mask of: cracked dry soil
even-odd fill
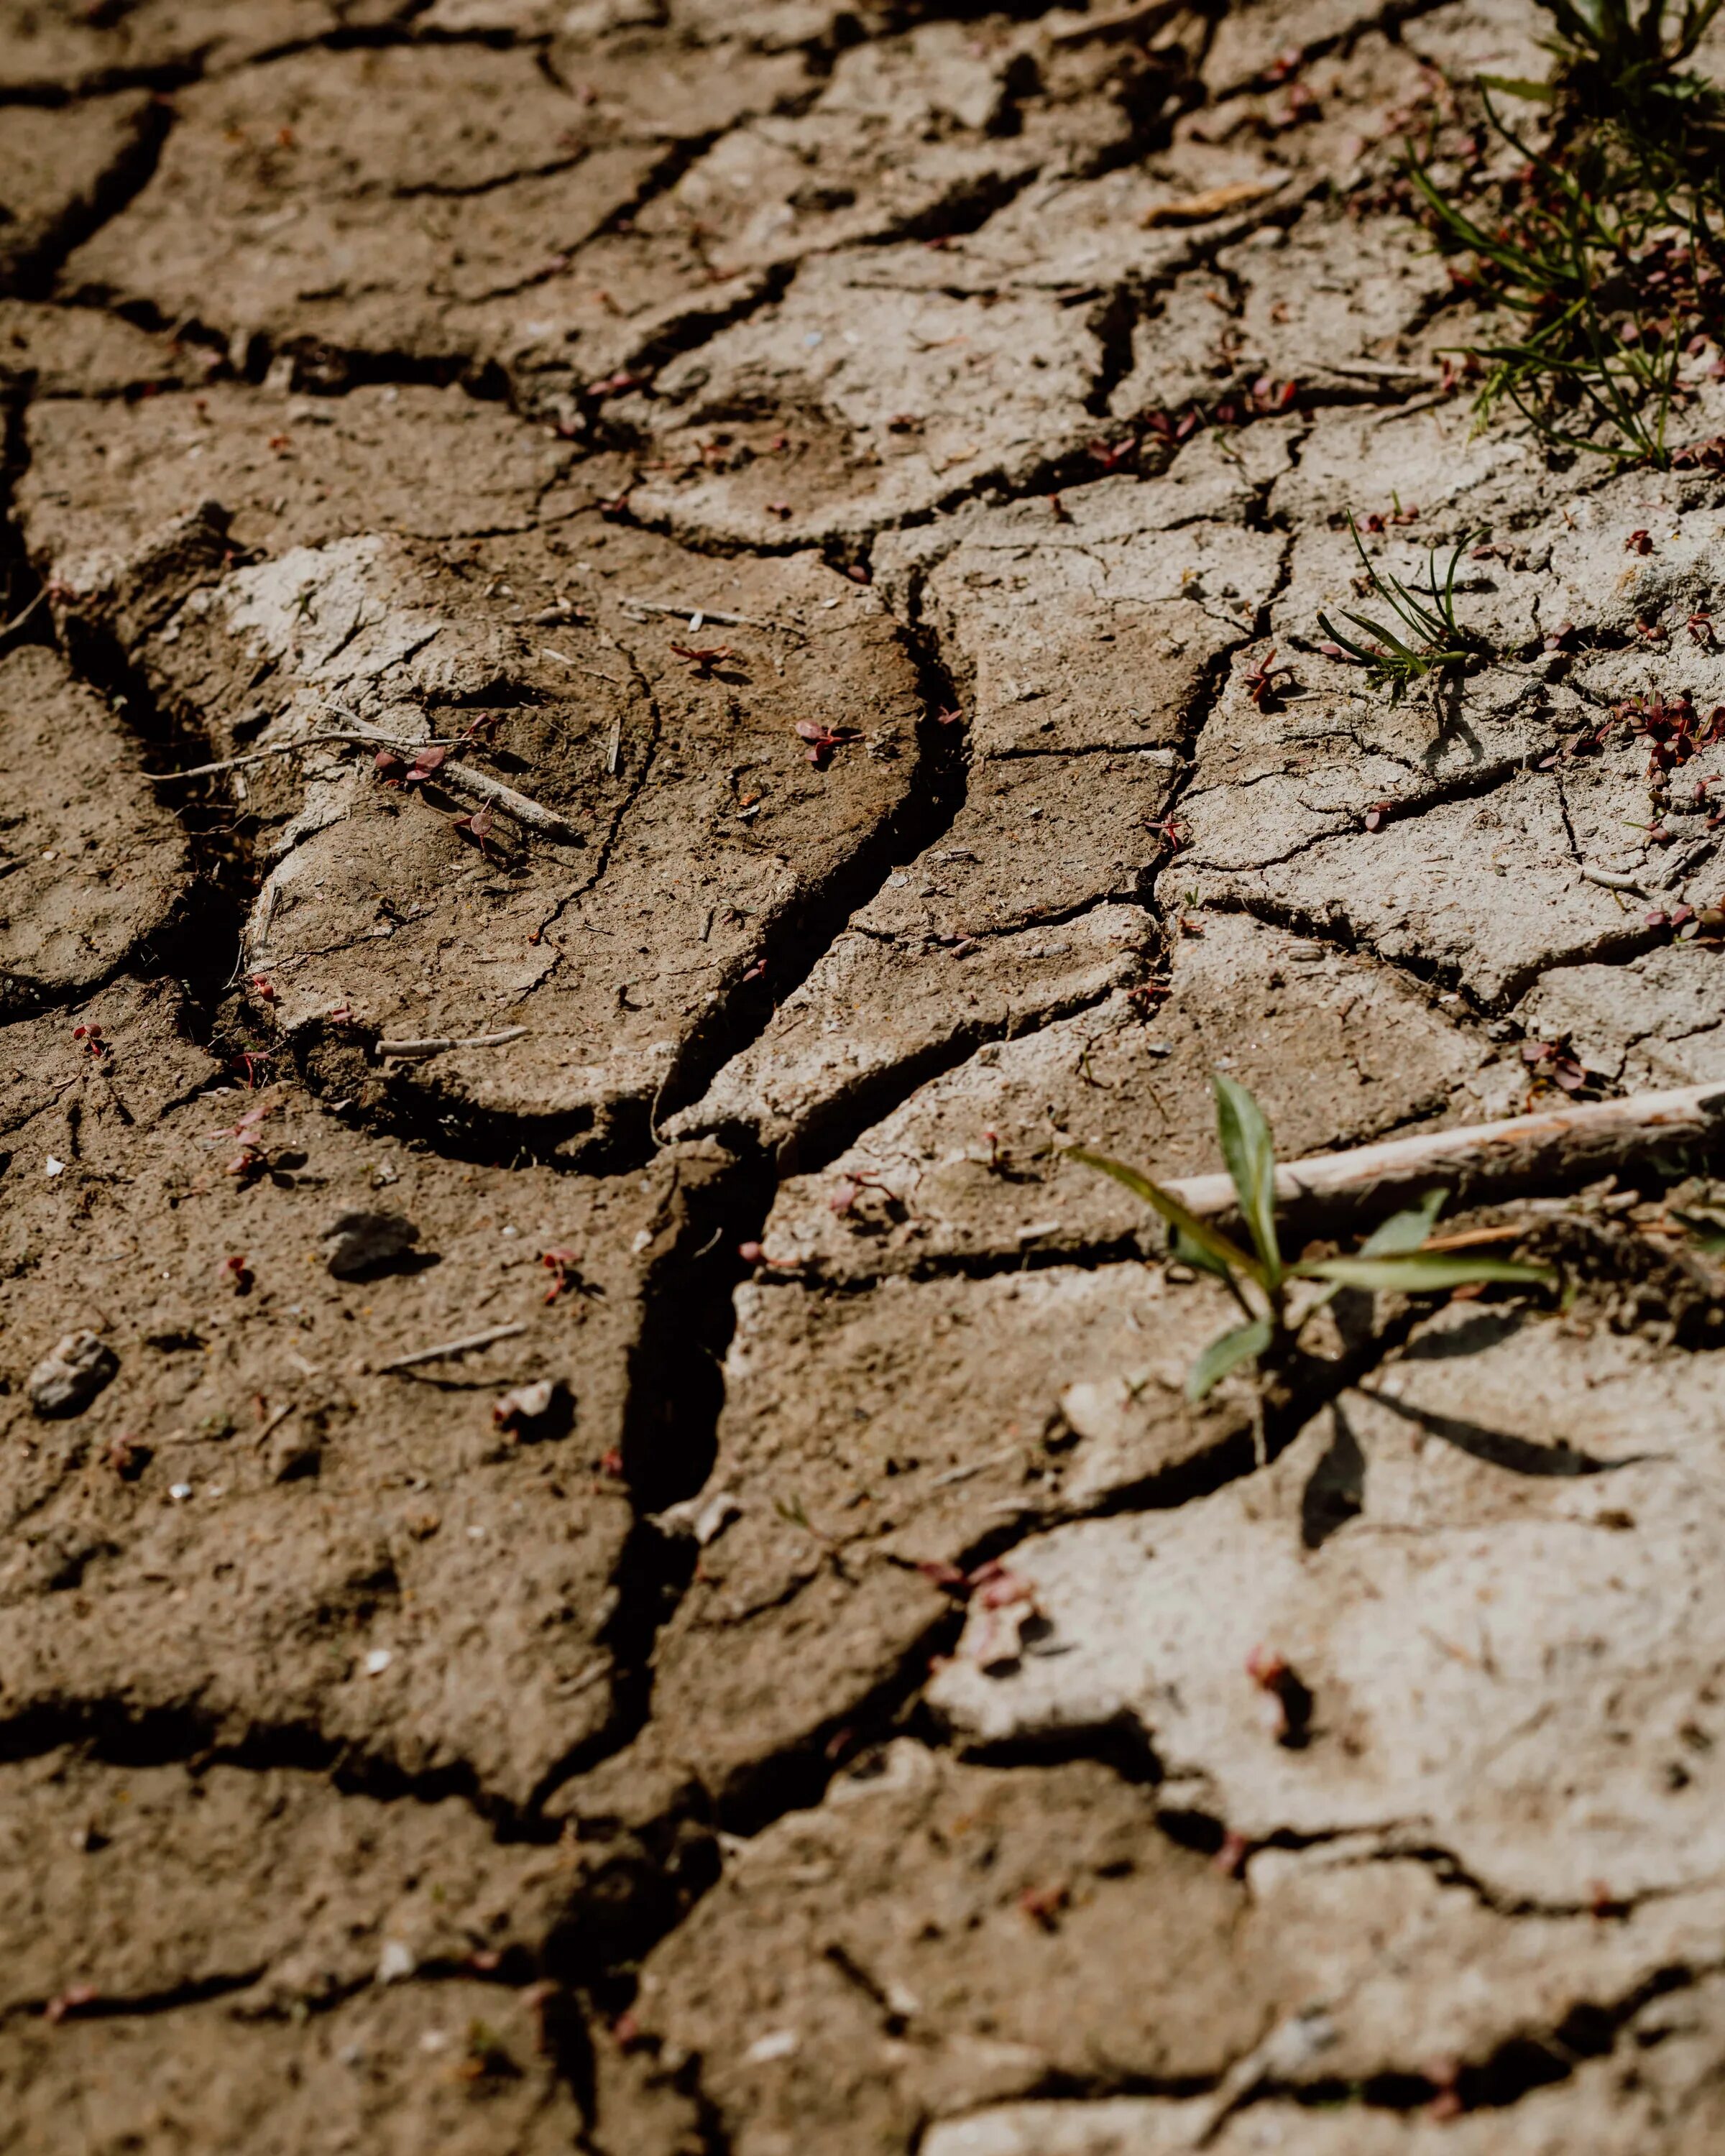
[[[1188,1407],[1184,1372],[1226,1314],[1219,1287],[1171,1266],[1123,1193],[1062,1158],[1081,1139],[1172,1177],[1213,1167],[1209,1073],[1249,1084],[1290,1156],[1517,1111],[1554,1042],[1606,1093],[1725,1078],[1725,961],[1647,916],[1719,900],[1716,742],[1650,823],[1644,746],[1595,741],[1600,714],[1630,695],[1725,701],[1725,655],[1682,627],[1725,600],[1725,480],[1555,466],[1514,426],[1480,434],[1440,367],[1471,318],[1393,186],[1400,136],[1459,77],[1548,69],[1531,0],[1257,0],[1211,13],[774,0],[0,0],[0,2151],[29,2156],[452,2150],[474,2156],[1713,2156],[1725,2143],[1725,1369],[1718,1276],[1657,1233],[1658,1179],[1479,1211],[1567,1260],[1569,1300],[1402,1308],[1352,1297],[1261,1433],[1241,1383]],[[1319,649],[1317,609],[1353,603],[1350,509],[1396,567],[1470,533],[1462,604],[1495,654],[1445,706],[1375,699]],[[69,1400],[33,1373],[72,1334]]]

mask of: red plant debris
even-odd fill
[[[856,729],[831,728],[819,722],[804,720],[796,722],[794,732],[807,745],[804,752],[809,762],[818,770],[825,768],[834,752],[860,737]]]

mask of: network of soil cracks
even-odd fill
[[[1481,431],[1443,354],[1480,334],[1398,182],[1399,145],[1475,73],[1549,69],[1532,0],[1266,0],[1214,13],[861,0],[0,0],[0,2151],[632,2156],[1710,2155],[1725,2143],[1725,1380],[1718,1277],[1671,1232],[1661,1175],[1460,1213],[1563,1260],[1565,1296],[1336,1302],[1259,1424],[1244,1379],[1189,1406],[1184,1375],[1228,1307],[1067,1145],[1093,1143],[1168,1177],[1214,1167],[1210,1073],[1250,1085],[1291,1155],[1516,1112],[1557,1074],[1602,1095],[1725,1078],[1720,943],[1676,928],[1720,896],[1717,742],[1650,806],[1645,747],[1599,724],[1630,696],[1725,701],[1725,480],[1554,461],[1514,425]],[[1399,572],[1466,537],[1458,603],[1488,658],[1442,696],[1386,701],[1324,648],[1317,612],[1362,603],[1348,511]],[[1725,388],[1706,378],[1684,426],[1717,433]]]

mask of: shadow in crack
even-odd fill
[[[1486,1352],[1512,1337],[1526,1322],[1526,1312],[1516,1310],[1481,1312],[1445,1332],[1425,1334],[1403,1350],[1403,1361],[1445,1360]]]
[[[1309,1476],[1301,1498],[1301,1540],[1307,1549],[1316,1549],[1364,1510],[1366,1458],[1338,1402],[1332,1406],[1332,1435],[1330,1445]]]
[[[1602,1459],[1569,1445],[1566,1440],[1548,1446],[1512,1433],[1493,1430],[1460,1418],[1444,1415],[1362,1385],[1362,1396],[1474,1457],[1521,1475],[1540,1478],[1567,1478],[1603,1473],[1664,1455],[1639,1451],[1615,1460]]]

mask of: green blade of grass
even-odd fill
[[[1149,1206],[1191,1244],[1205,1252],[1227,1272],[1240,1271],[1261,1286],[1267,1286],[1265,1272],[1258,1260],[1207,1222],[1201,1219],[1163,1188],[1128,1165],[1080,1146],[1065,1148],[1065,1156],[1114,1178]]]
[[[1240,1210],[1271,1288],[1279,1285],[1284,1270],[1274,1217],[1275,1153],[1271,1127],[1249,1089],[1219,1072],[1212,1080],[1219,1144],[1240,1202]]]
[[[1217,1383],[1242,1363],[1262,1355],[1271,1346],[1273,1336],[1271,1324],[1266,1317],[1235,1328],[1214,1338],[1196,1359],[1188,1377],[1186,1389],[1188,1399],[1195,1403],[1204,1399]]]
[[[1429,1193],[1416,1206],[1399,1211],[1384,1221],[1361,1247],[1358,1257],[1397,1255],[1417,1250],[1429,1237],[1449,1194],[1441,1187]]]

